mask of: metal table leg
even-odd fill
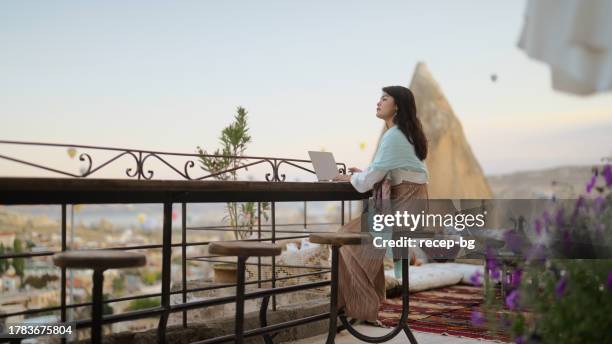
[[[403,306],[402,310],[402,314],[398,324],[388,334],[378,337],[367,336],[357,331],[349,322],[344,314],[340,314],[340,318],[345,328],[355,337],[363,341],[370,343],[380,343],[388,341],[393,338],[403,330],[408,338],[411,344],[417,344],[417,341],[407,324],[409,309],[409,278],[408,274],[409,264],[409,259],[402,259],[402,302]],[[332,286],[334,285],[332,280]],[[336,289],[337,287],[337,281],[336,283]],[[329,343],[329,336],[328,339],[328,344]]]

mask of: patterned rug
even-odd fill
[[[424,332],[479,339],[495,340],[509,343],[510,337],[508,333],[488,330],[485,325],[479,326],[472,325],[472,310],[479,310],[483,301],[483,291],[481,287],[457,285],[453,286],[419,292],[410,294],[410,309],[408,323],[412,330]],[[402,298],[389,299],[381,305],[379,312],[379,320],[385,327],[393,327],[397,325],[401,316],[402,306]]]

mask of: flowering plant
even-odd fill
[[[571,207],[559,205],[550,212],[546,211],[534,221],[533,227],[537,236],[546,234],[549,239],[545,248],[540,244],[531,245],[525,258],[518,262],[508,275],[500,274],[504,267],[492,254],[487,256],[487,273],[485,278],[486,298],[485,312],[473,312],[472,321],[475,325],[486,324],[495,329],[504,328],[509,332],[516,343],[612,343],[612,258],[612,166],[607,165],[593,169],[593,175],[586,185],[584,192]],[[488,279],[500,281],[508,291],[502,299],[496,299],[493,286]],[[513,233],[508,233],[507,240],[512,239]]]

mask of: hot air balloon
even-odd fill
[[[71,147],[69,148],[68,148],[67,152],[70,158],[74,158],[76,156],[77,152],[77,150],[75,148]]]

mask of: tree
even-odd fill
[[[4,259],[0,260],[0,276],[9,269],[9,260],[7,259]],[[4,255],[5,253],[5,248],[3,244],[1,242],[0,245],[0,255]]]
[[[145,298],[143,299],[138,299],[132,300],[129,304],[126,309],[128,311],[133,311],[157,307],[161,304],[158,298]]]
[[[30,250],[36,246],[36,245],[33,241],[28,239],[26,242],[26,246],[28,250]]]
[[[41,289],[46,288],[49,282],[53,282],[58,280],[59,278],[55,275],[43,274],[45,275],[39,276],[41,277],[35,276],[28,276],[23,283],[25,285],[30,285],[34,288],[37,289]]]
[[[121,276],[117,277],[115,277],[112,281],[112,287],[115,292],[117,292],[121,293],[124,291],[125,287],[125,282],[123,277]]]
[[[238,178],[238,169],[245,165],[242,158],[248,145],[251,141],[251,137],[248,133],[247,112],[245,108],[239,106],[233,122],[222,130],[219,140],[223,148],[214,151],[213,157],[209,157],[207,151],[197,146],[201,168],[211,174],[215,174],[214,178],[223,181],[236,181]],[[226,204],[226,216],[223,220],[229,220],[229,224],[234,230],[236,239],[244,239],[251,235],[254,225],[257,220],[255,202],[240,203],[231,202]],[[261,205],[262,214],[266,221],[268,218],[269,202],[262,202]],[[249,168],[244,167],[245,171]]]
[[[154,285],[157,281],[161,280],[161,272],[159,271],[147,270],[143,270],[141,273],[141,281],[146,285]]]
[[[20,282],[23,283],[24,272],[25,266],[25,262],[24,258],[13,258],[12,261],[13,268],[15,269],[15,273],[20,277]],[[15,239],[13,243],[13,252],[16,254],[23,253],[23,245],[21,240],[19,239]]]

